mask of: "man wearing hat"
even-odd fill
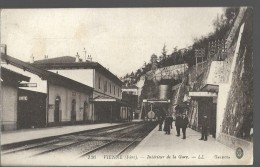
[[[179,138],[180,134],[181,124],[182,122],[181,109],[179,105],[178,104],[175,108],[176,113],[176,117],[175,124],[177,133],[176,137],[177,135]]]
[[[186,131],[188,123],[189,123],[188,118],[185,112],[183,112],[182,116],[181,129],[182,127],[183,138],[181,139],[186,139]]]
[[[181,124],[180,126],[181,122],[181,118],[182,120],[180,113],[176,113],[176,117],[175,124],[178,138],[180,136],[180,132]]]
[[[200,139],[198,140],[202,140],[207,141],[207,137],[208,133],[207,131],[208,127],[208,120],[207,115],[204,115],[202,119],[202,134]]]
[[[162,131],[163,117],[161,116],[160,115],[158,120],[159,124],[159,131]]]
[[[164,126],[164,131],[167,133],[165,134],[170,134],[170,128],[171,120],[169,114],[167,114],[165,119]]]

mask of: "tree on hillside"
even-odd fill
[[[173,49],[173,53],[174,53],[178,51],[178,47],[176,45]]]
[[[227,35],[228,30],[230,29],[233,24],[236,17],[239,11],[239,8],[229,7],[230,8],[225,8],[225,9],[224,13],[217,17],[213,22],[214,27],[215,29],[215,33],[213,34],[211,34],[219,39],[222,38],[224,38],[226,34]]]
[[[162,49],[162,53],[163,59],[166,59],[167,55],[166,45],[165,43]]]
[[[226,37],[236,18],[239,12],[239,8],[229,7],[227,9],[226,7],[224,13],[216,18],[213,22],[214,27],[215,31],[206,36],[202,36],[198,38],[194,39],[194,41],[193,45],[187,48],[186,47],[187,51],[182,54],[178,48],[174,47],[173,51],[171,54],[167,55],[166,43],[163,47],[161,54],[159,58],[158,66],[159,68],[182,63],[183,63],[184,60],[190,66],[195,65],[196,60],[195,59],[195,49],[204,48],[205,48],[206,52],[206,56],[208,52],[208,50],[207,52],[209,42],[226,38]],[[145,61],[143,66],[140,70],[140,74],[135,76],[140,76],[139,77],[144,74],[148,71],[151,70],[151,63],[147,64]]]
[[[152,55],[150,59],[150,62],[153,63],[153,61],[156,61],[156,63],[158,58],[157,55],[153,54]]]
[[[231,7],[232,8],[226,8],[223,14],[217,17],[213,22],[214,27],[215,31],[207,36],[206,37],[202,36],[199,38],[194,39],[194,44],[193,42],[192,48],[185,56],[185,61],[188,62],[189,66],[194,65],[195,63],[195,59],[194,55],[195,49],[201,48],[205,48],[206,52],[206,55],[208,55],[208,46],[209,42],[211,42],[217,40],[225,39],[227,36],[229,31],[232,26],[235,19],[239,11],[239,8],[235,8]]]
[[[239,10],[239,8],[235,7],[228,7],[230,8],[226,8],[224,14],[225,12],[224,16],[225,15],[227,22],[227,24],[231,24],[229,25],[233,24],[233,23],[235,19],[238,14]]]
[[[186,53],[185,51],[184,57],[184,61],[189,64],[188,65],[190,68],[191,66],[196,64],[195,63],[196,59],[195,61],[194,50],[193,49],[189,49],[189,51],[188,49]]]

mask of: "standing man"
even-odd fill
[[[187,115],[186,115],[184,111],[182,119],[182,128],[183,138],[181,139],[186,139],[186,129],[189,122],[188,119]]]
[[[204,115],[202,119],[202,134],[200,139],[198,140],[202,140],[207,141],[207,137],[208,133],[207,131],[208,127],[208,120],[207,115]]]
[[[159,116],[158,123],[159,121],[159,131],[163,131],[162,130],[163,119],[162,116]]]
[[[172,130],[172,124],[174,120],[173,119],[172,115],[169,116],[170,122],[170,126]]]
[[[179,138],[180,134],[181,123],[181,119],[182,119],[179,113],[176,114],[176,119],[175,124],[177,133],[176,137],[177,135]]]
[[[170,123],[170,118],[168,114],[167,115],[165,119],[164,126],[164,131],[167,133],[165,134],[170,134],[170,125],[171,121]]]

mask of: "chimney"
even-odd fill
[[[30,61],[30,63],[34,63],[34,58],[33,53],[30,58],[31,58]]]
[[[77,51],[76,59],[75,62],[79,62],[79,57],[80,57]]]
[[[88,55],[88,56],[87,60],[90,61],[92,61],[92,59],[91,55]]]
[[[46,55],[45,54],[44,59],[48,59],[48,55]]]
[[[84,62],[88,61],[87,60],[86,54],[86,50],[85,47],[83,53],[84,51]]]
[[[7,45],[5,44],[1,44],[1,54],[2,52],[5,56],[7,53]]]

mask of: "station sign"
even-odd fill
[[[139,113],[137,114],[141,113],[141,110],[136,109],[135,112],[135,113]]]
[[[218,96],[217,93],[213,92],[189,92],[189,96],[192,97],[217,97]]]
[[[20,82],[19,87],[37,87],[37,83],[21,83]]]
[[[28,97],[26,96],[19,96],[18,99],[20,101],[27,101],[28,99]]]

